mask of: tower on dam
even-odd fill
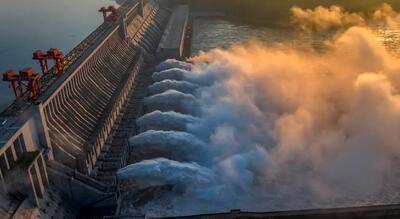
[[[182,58],[185,51],[184,40],[191,40],[185,36],[187,31],[189,11],[187,7],[169,8],[161,5],[156,0],[143,0],[135,1],[127,0],[117,9],[111,6],[99,9],[99,16],[103,16],[104,22],[72,50],[65,55],[56,49],[33,52],[33,59],[39,62],[43,74],[36,73],[31,69],[25,69],[18,73],[11,70],[3,74],[3,80],[11,84],[17,99],[0,114],[0,218],[32,218],[36,215],[52,218],[73,218],[79,215],[83,218],[118,214],[119,196],[116,171],[127,164],[129,152],[127,139],[135,130],[135,119],[141,114],[143,98],[146,94],[146,88],[151,81],[151,75],[154,65],[166,58]],[[156,51],[166,51],[161,56]],[[49,69],[50,62],[56,65]]]

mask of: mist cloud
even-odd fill
[[[336,6],[332,6],[328,8],[322,7],[324,6],[319,6],[314,9],[303,9],[296,6],[291,8],[292,18],[292,23],[296,25],[305,30],[309,30],[324,31],[330,30],[334,28],[350,27],[351,26],[364,25],[365,23],[364,17],[362,15],[355,13],[350,13],[346,11],[342,7]]]
[[[201,86],[191,94],[183,94],[177,91],[152,96],[147,99],[153,101],[153,110],[159,110],[165,113],[171,109],[164,109],[166,104],[175,105],[187,97],[199,104],[193,105],[184,113],[193,115],[192,110],[196,112],[196,122],[188,122],[184,130],[167,132],[147,131],[130,140],[133,148],[139,145],[160,145],[172,153],[179,151],[181,157],[196,156],[181,163],[186,164],[196,160],[202,168],[212,171],[214,176],[207,186],[199,186],[184,177],[179,183],[180,189],[182,184],[194,185],[177,193],[172,192],[161,198],[154,200],[140,210],[149,214],[172,215],[193,214],[224,211],[237,208],[250,211],[260,211],[348,206],[399,202],[398,197],[391,195],[398,187],[399,174],[396,170],[399,163],[400,98],[399,91],[400,62],[389,54],[369,29],[361,27],[351,27],[326,43],[327,48],[323,54],[312,49],[297,49],[283,44],[269,47],[255,43],[235,46],[227,50],[216,49],[192,59],[193,66],[181,79]],[[130,172],[124,178],[141,180],[140,170],[135,165]],[[156,181],[161,184],[167,181],[174,184],[169,176],[157,175]],[[171,207],[168,211],[163,207],[166,202]],[[172,162],[170,166],[176,161],[164,159],[164,163]],[[193,153],[193,148],[205,149]],[[162,213],[151,210],[164,209]],[[172,167],[171,171],[182,171]],[[175,120],[182,122],[181,116]]]
[[[146,114],[139,118],[138,118],[136,122],[139,127],[141,131],[154,130],[163,130],[167,131],[170,130],[182,131],[186,131],[188,125],[192,125],[199,122],[198,118],[192,116],[174,112],[174,111],[165,112],[157,111],[153,111],[153,112]]]
[[[291,20],[292,24],[299,27],[304,30],[309,30],[321,32],[352,27],[355,26],[374,26],[378,25],[382,26],[393,27],[398,26],[400,21],[400,14],[391,7],[391,5],[384,3],[381,7],[368,13],[354,12],[349,12],[345,9],[336,5],[329,7],[318,6],[313,9],[303,9],[297,6],[292,7],[290,10],[292,15]]]
[[[148,90],[151,95],[158,94],[162,93],[170,89],[173,89],[180,92],[185,93],[193,93],[197,88],[198,90],[199,86],[189,82],[184,81],[168,80],[162,80],[164,81],[157,82],[150,86]]]
[[[395,11],[392,7],[392,6],[386,3],[384,3],[381,8],[373,12],[371,16],[373,21],[378,24],[394,27],[398,26],[400,23],[400,16],[399,12]]]

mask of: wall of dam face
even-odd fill
[[[25,212],[25,208],[41,208],[40,214],[68,218],[77,213],[75,207],[98,207],[117,206],[118,192],[115,185],[103,182],[96,177],[98,166],[107,161],[107,156],[103,156],[106,151],[104,145],[112,141],[127,102],[138,83],[138,79],[147,65],[151,63],[169,17],[169,10],[160,7],[157,1],[126,1],[118,10],[119,18],[113,22],[110,17],[97,29],[64,57],[65,71],[61,76],[47,75],[42,79],[44,86],[40,97],[36,102],[29,101],[24,97],[16,101],[0,114],[0,197],[6,210],[0,205],[0,217],[19,211]],[[56,214],[47,203],[60,202],[62,197],[70,201],[63,202]],[[21,186],[10,187],[16,181],[21,181]],[[127,162],[120,159],[120,166]]]
[[[57,176],[57,170],[75,178],[79,178],[84,182],[73,186],[59,186],[65,195],[86,206],[99,200],[103,202],[96,202],[97,207],[104,205],[115,205],[117,197],[114,189],[110,190],[108,186],[115,186],[113,173],[109,166],[122,166],[127,162],[123,160],[124,154],[113,154],[113,158],[107,155],[115,135],[118,135],[117,131],[126,103],[135,87],[149,57],[155,52],[168,16],[167,12],[155,3],[150,1],[143,8],[143,13],[134,8],[130,9],[122,18],[119,26],[110,33],[88,60],[62,88],[47,101],[43,109],[47,124],[50,128],[49,135],[54,154],[54,160],[64,165],[64,168],[52,163],[51,170]],[[59,185],[69,185],[71,182],[68,177],[61,177],[58,173]],[[91,197],[92,201],[88,201],[86,196]],[[93,177],[84,179],[85,175]],[[70,118],[78,118],[75,122]],[[89,184],[89,187],[85,189],[85,184]],[[70,171],[77,170],[79,174]],[[89,192],[76,192],[80,190]],[[119,156],[116,161],[114,156]],[[125,147],[121,144],[117,147]],[[62,112],[57,114],[55,111]]]
[[[150,25],[159,7],[150,3],[143,8],[143,18],[136,7],[129,10],[122,20],[119,26],[113,27],[111,31],[103,40],[99,41],[99,45],[93,53],[89,54],[85,61],[75,68],[73,72],[49,96],[41,105],[46,125],[49,131],[48,135],[55,160],[84,173],[90,173],[103,146],[114,124],[115,120],[140,69],[143,61],[141,57],[143,51],[151,52],[152,45],[149,40],[143,38],[145,32],[154,27]]]

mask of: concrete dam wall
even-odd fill
[[[53,89],[43,96],[40,106],[43,110],[46,125],[49,129],[49,139],[54,152],[54,158],[64,164],[85,173],[90,173],[100,151],[105,142],[128,92],[132,88],[132,84],[143,63],[143,52],[152,53],[162,33],[162,18],[158,7],[147,3],[144,9],[144,17],[139,16],[136,7],[129,11],[126,20],[121,22],[120,26],[111,27],[111,31],[100,40],[97,49],[87,56],[86,59],[70,72],[67,72],[66,77],[57,84],[53,84]],[[126,35],[120,33],[125,25],[127,30]]]
[[[65,68],[63,74],[57,75],[55,67],[49,70],[49,74],[43,75],[40,80],[42,85],[39,98],[33,102],[26,93],[10,105],[0,116],[0,197],[4,205],[0,209],[0,218],[7,218],[24,213],[46,215],[52,217],[77,217],[77,209],[105,208],[108,212],[100,214],[112,215],[118,204],[119,197],[115,174],[118,169],[126,165],[128,152],[127,137],[134,128],[129,122],[140,113],[141,99],[145,95],[150,73],[155,64],[156,51],[163,35],[171,14],[171,10],[161,6],[155,0],[125,1],[117,10],[117,20],[111,15],[105,18],[104,23],[100,26],[70,52],[64,56],[63,64]],[[97,214],[89,210],[85,212],[89,215]],[[17,187],[14,182],[18,180],[22,182]],[[55,203],[65,203],[55,208]]]

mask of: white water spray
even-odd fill
[[[400,153],[398,129],[400,131],[400,62],[387,52],[371,31],[364,28],[352,27],[325,43],[328,48],[324,53],[314,51],[311,45],[309,50],[299,49],[282,45],[267,47],[259,44],[239,45],[227,50],[217,49],[194,58],[192,70],[184,72],[172,70],[159,79],[180,79],[202,86],[192,94],[186,94],[176,91],[168,91],[148,98],[145,103],[153,111],[177,111],[198,117],[197,123],[175,118],[181,132],[147,131],[131,139],[131,145],[138,150],[163,149],[161,155],[171,159],[163,165],[171,168],[172,173],[167,176],[156,171],[160,163],[156,160],[146,162],[146,169],[129,166],[125,169],[124,179],[132,179],[144,182],[154,177],[158,184],[171,183],[185,189],[176,194],[174,190],[167,195],[150,202],[140,210],[149,215],[170,215],[197,214],[230,210],[236,208],[249,211],[263,211],[395,203],[400,201],[396,193],[400,188],[397,183],[400,178],[398,169]],[[200,172],[204,168],[211,171],[207,185],[181,187],[184,183],[196,185],[194,181],[180,180],[181,170],[173,167],[176,161],[183,161],[182,165],[192,162],[199,164],[190,167]],[[146,120],[153,130],[163,130],[165,125],[153,121],[161,114],[157,112]],[[195,104],[185,105],[183,99]],[[167,128],[173,128],[166,120]],[[163,208],[163,212],[152,211]],[[180,129],[186,123],[185,130]],[[166,202],[170,208],[165,209]],[[200,152],[194,149],[203,148]]]
[[[150,95],[153,95],[162,93],[172,89],[187,94],[194,93],[195,90],[199,88],[199,86],[189,82],[184,81],[168,80],[162,80],[164,81],[154,83],[148,88]]]
[[[195,136],[185,132],[173,131],[159,131],[149,130],[133,137],[129,139],[130,147],[142,153],[148,154],[153,152],[157,152],[162,154],[165,156],[170,156],[175,159],[181,161],[189,160],[190,161],[202,161],[207,152],[206,151],[207,149],[205,144]]]
[[[195,117],[188,115],[177,113],[172,111],[168,112],[154,111],[143,116],[137,119],[137,124],[142,131],[153,130],[162,130],[167,131],[171,130],[182,131],[187,131],[187,125],[193,125],[199,123],[199,119]]]
[[[169,111],[173,111],[195,115],[199,113],[199,109],[197,100],[193,95],[189,94],[185,94],[181,92],[174,90],[168,90],[168,91],[145,98],[144,103],[149,113],[150,112],[158,110],[166,112]]]
[[[215,176],[213,171],[207,168],[201,166],[195,163],[189,163],[179,162],[162,158],[158,158],[153,160],[147,160],[134,164],[128,166],[119,170],[117,174],[121,180],[135,180],[135,185],[146,187],[165,185],[174,185],[180,190],[185,189],[188,187],[201,187],[211,185],[215,183]],[[133,174],[135,177],[131,178]]]
[[[179,81],[183,80],[187,77],[188,71],[181,69],[177,68],[173,68],[171,69],[167,69],[159,72],[155,72],[152,77],[154,82],[159,82],[165,80],[174,80]]]
[[[158,72],[173,68],[177,68],[182,69],[187,71],[191,71],[192,69],[192,65],[188,63],[180,61],[173,59],[169,59],[165,61],[156,66],[156,71]]]

